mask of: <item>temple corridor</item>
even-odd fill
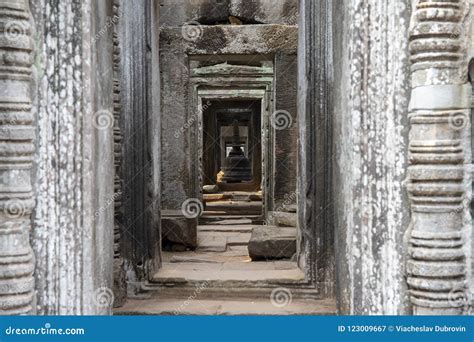
[[[296,262],[285,256],[293,255],[296,249],[295,228],[278,228],[254,224],[258,216],[250,215],[235,215],[221,216],[209,215],[205,212],[199,223],[197,237],[197,247],[194,251],[170,252],[163,252],[163,266],[153,277],[147,288],[149,292],[145,298],[130,300],[122,307],[115,310],[115,314],[124,315],[136,314],[157,315],[167,314],[186,315],[325,315],[335,314],[336,307],[333,299],[321,299],[311,288],[306,289],[304,273],[298,267]],[[271,246],[256,246],[252,249],[260,256],[254,262],[249,255],[249,241],[253,232],[259,229],[277,230],[279,235],[265,241]],[[263,248],[272,251],[277,251],[281,254],[264,259],[262,255]]]
[[[472,313],[474,298],[473,160],[474,0],[36,0],[0,0],[0,315],[58,315],[205,314],[468,315]]]

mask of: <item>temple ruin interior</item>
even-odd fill
[[[0,314],[10,315],[208,315],[331,315],[471,315],[474,299],[472,217],[472,132],[471,116],[474,67],[473,0],[133,0],[0,0]]]
[[[172,143],[163,145],[163,155],[182,159],[193,178],[190,184],[182,185],[182,194],[176,188],[176,183],[181,181],[182,171],[169,164],[162,169],[164,193],[162,200],[162,266],[152,278],[150,286],[172,293],[170,289],[191,294],[198,284],[207,284],[202,292],[212,292],[216,298],[234,297],[244,302],[238,304],[243,311],[251,299],[289,284],[295,287],[306,284],[304,271],[298,266],[296,186],[297,158],[297,43],[296,8],[291,6],[290,11],[275,12],[264,21],[241,14],[237,16],[225,11],[218,14],[207,12],[193,24],[183,28],[181,37],[174,37],[166,21],[177,19],[165,11],[160,17],[162,49],[160,62],[163,123],[162,135]],[[194,46],[197,36],[202,34],[200,25],[205,25],[210,30],[227,29],[227,41],[205,40]],[[324,305],[312,307],[299,302],[294,311],[331,310],[332,303],[328,300]],[[190,53],[179,50],[181,39],[192,45]],[[230,48],[237,40],[245,44],[232,46],[232,54],[220,52]],[[190,139],[189,151],[182,144],[173,142]],[[255,312],[268,310],[268,305],[254,307]],[[264,36],[271,37],[275,44],[269,46]],[[117,311],[130,310],[130,302]],[[184,119],[186,130],[180,129]],[[283,298],[289,294],[283,291]]]

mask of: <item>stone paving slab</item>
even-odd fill
[[[251,236],[251,233],[239,233],[239,234],[232,236],[227,237],[227,246],[248,246],[249,241]]]
[[[225,252],[227,247],[227,238],[224,236],[215,236],[211,234],[199,234],[197,238],[197,242],[198,246],[196,250],[198,251],[217,252]]]

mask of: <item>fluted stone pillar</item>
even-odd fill
[[[335,290],[334,257],[334,234],[332,224],[332,216],[333,206],[331,188],[331,184],[333,164],[332,157],[332,106],[333,100],[331,92],[333,67],[332,34],[332,23],[330,19],[333,14],[333,7],[332,0],[300,0],[299,12],[300,16],[299,33],[298,70],[298,120],[299,138],[298,151],[299,155],[298,170],[298,222],[299,264],[305,271],[306,276],[316,285],[321,293],[327,295],[333,295]]]
[[[121,255],[125,261],[125,267],[128,279],[128,293],[140,291],[141,283],[148,280],[157,270],[160,264],[160,213],[161,163],[162,157],[161,153],[160,90],[160,62],[158,57],[159,27],[159,9],[161,4],[157,1],[145,0],[136,2],[121,1],[121,14],[119,37],[121,50],[120,69],[121,104],[121,132],[123,136],[122,150],[123,154],[121,171],[123,179],[123,222],[124,226],[121,243]]]
[[[32,184],[31,180],[35,133],[30,90],[32,80],[33,46],[33,28],[28,3],[22,0],[0,0],[0,315],[30,314],[34,312],[34,256],[30,243],[31,215],[34,205]]]
[[[421,315],[434,314],[463,314],[469,310],[471,296],[468,288],[470,277],[470,245],[472,224],[469,210],[471,198],[471,178],[469,166],[471,162],[470,129],[470,108],[471,86],[468,80],[468,66],[467,49],[470,21],[468,17],[469,1],[460,0],[440,1],[417,0],[413,9],[410,37],[412,92],[409,118],[411,128],[409,142],[409,175],[408,189],[411,200],[411,220],[409,236],[410,249],[407,270],[413,313]]]

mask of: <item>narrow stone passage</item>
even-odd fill
[[[241,315],[248,314],[275,315],[298,314],[335,314],[335,303],[331,300],[319,300],[313,289],[304,290],[304,273],[298,267],[296,262],[289,259],[280,259],[261,261],[254,261],[250,258],[248,246],[253,230],[264,226],[252,224],[252,219],[242,216],[234,217],[215,217],[202,219],[203,224],[198,226],[198,246],[195,251],[173,252],[163,252],[163,267],[155,274],[148,288],[149,294],[147,300],[133,299],[128,301],[124,307],[116,310],[116,314],[188,314],[192,315],[207,314]]]

